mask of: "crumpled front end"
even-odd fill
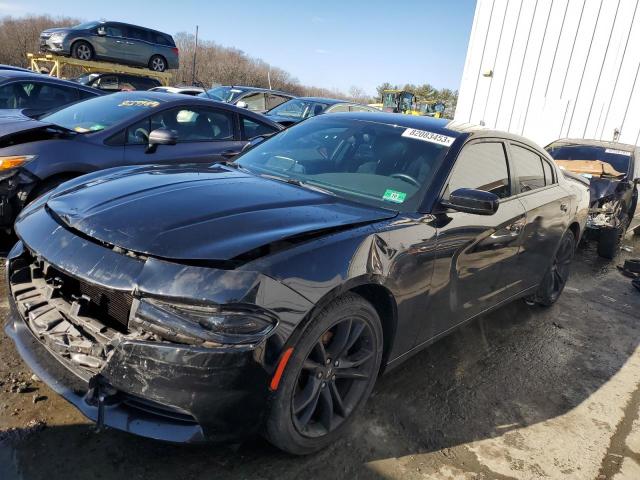
[[[614,179],[596,178],[590,178],[590,204],[589,215],[587,221],[587,228],[594,230],[598,230],[604,228],[619,228],[626,217],[622,200],[622,196],[619,190],[620,182]]]
[[[141,256],[81,237],[59,224],[42,207],[29,215],[29,221],[17,222],[17,232],[21,239],[6,260],[12,317],[6,328],[24,359],[41,378],[93,421],[144,436],[177,442],[235,439],[254,432],[260,425],[269,390],[268,384],[284,341],[311,304],[287,287],[257,272],[218,269],[172,263]]]

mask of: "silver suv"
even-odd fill
[[[67,28],[54,28],[43,31],[40,36],[40,47],[42,51],[71,56],[81,60],[106,60],[114,62],[147,67],[152,70],[161,72],[167,69],[177,69],[179,64],[179,52],[171,35],[150,29],[124,23],[104,21],[93,21]]]

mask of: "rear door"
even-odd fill
[[[266,101],[265,94],[261,92],[257,92],[255,93],[249,94],[241,98],[239,101],[247,103],[247,109],[251,111],[263,112],[267,109],[266,105]]]
[[[128,164],[140,164],[159,163],[164,164],[187,163],[208,163],[225,160],[238,154],[246,142],[240,140],[240,136],[236,123],[236,117],[234,113],[221,109],[195,106],[167,109],[129,126],[126,132],[125,149],[125,159]],[[149,132],[159,128],[174,130],[178,135],[177,145],[159,145],[154,153],[146,153],[148,141]]]
[[[495,215],[485,216],[448,210],[438,221],[436,261],[434,271],[429,325],[421,335],[423,341],[448,330],[456,325],[477,315],[509,298],[521,286],[513,284],[512,278],[503,274],[515,268],[525,216],[524,206],[513,194],[513,178],[508,166],[505,143],[500,139],[483,139],[466,144],[457,157],[442,198],[447,199],[449,194],[459,188],[472,188],[495,193],[500,199],[499,207]]]
[[[125,40],[125,55],[124,59],[131,63],[134,63],[140,65],[148,63],[151,55],[151,45],[149,42],[149,32],[145,29],[133,26],[127,26],[126,29],[127,33],[127,37]]]
[[[568,227],[571,216],[572,199],[568,191],[562,188],[555,177],[555,171],[547,159],[534,149],[524,144],[512,141],[509,148],[510,160],[516,179],[515,185],[516,195],[526,211],[526,224],[523,231],[522,246],[516,266],[523,288],[535,287],[540,283],[554,256],[562,236]]]

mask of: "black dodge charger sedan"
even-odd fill
[[[11,317],[6,329],[26,362],[49,385],[95,422],[144,436],[177,442],[226,441],[259,431],[284,451],[301,454],[315,451],[338,439],[367,399],[380,372],[392,368],[463,323],[520,297],[547,307],[555,302],[564,288],[576,243],[584,228],[588,206],[588,188],[565,179],[546,152],[523,138],[430,118],[378,113],[344,113],[314,117],[248,149],[234,163],[193,166],[129,166],[86,175],[65,183],[26,207],[15,224],[19,240],[8,256]]]

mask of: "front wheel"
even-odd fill
[[[284,451],[298,455],[310,454],[327,446],[340,437],[369,396],[377,378],[382,356],[383,335],[379,316],[373,306],[357,294],[349,293],[337,299],[318,313],[293,347],[293,352],[271,402],[266,424],[266,436],[271,443]]]
[[[93,58],[93,50],[91,46],[88,42],[82,41],[77,41],[73,46],[71,52],[72,57],[81,60],[88,61]]]
[[[163,72],[166,70],[167,66],[166,61],[162,56],[158,55],[153,55],[155,56],[152,56],[149,62],[149,69],[155,71],[159,72]]]
[[[575,235],[570,229],[564,233],[552,263],[549,269],[546,273],[537,291],[531,300],[535,303],[542,306],[551,306],[557,301],[565,286],[570,274],[570,265],[574,255],[576,243]]]

